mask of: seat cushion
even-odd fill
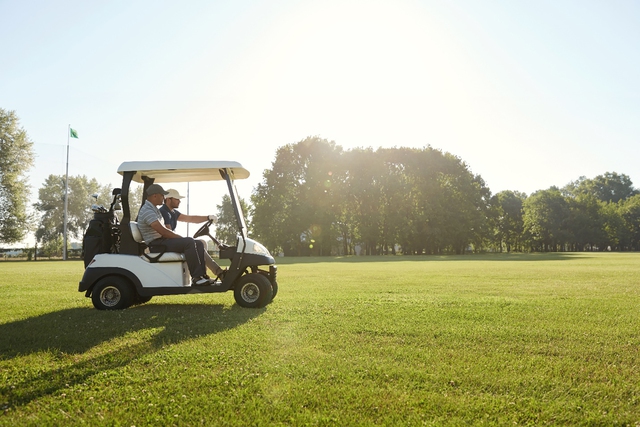
[[[186,260],[186,259],[183,253],[169,252],[165,252],[154,262],[181,262]],[[160,254],[158,253],[149,253],[147,252],[141,256],[141,257],[148,262],[152,261],[147,257],[154,258]]]

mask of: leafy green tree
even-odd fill
[[[316,137],[304,139],[296,145],[297,150],[305,165],[304,183],[301,188],[303,197],[308,213],[309,226],[303,234],[306,238],[304,243],[310,254],[317,255],[330,255],[335,250],[337,237],[336,218],[339,211],[336,198],[337,193],[336,182],[333,176],[339,166],[342,149],[333,142]]]
[[[256,188],[251,197],[254,208],[254,231],[257,238],[273,252],[284,251],[285,255],[300,255],[301,247],[300,236],[308,227],[304,203],[300,200],[304,176],[300,166],[295,164],[296,157],[293,144],[278,148],[271,170],[265,170],[262,181]]]
[[[396,247],[400,241],[401,232],[406,226],[406,219],[411,209],[411,187],[406,171],[406,159],[411,156],[412,150],[399,148],[385,149],[380,148],[377,153],[381,158],[381,166],[384,172],[379,179],[381,188],[380,209],[382,213],[380,228],[380,240],[384,254],[396,254]]]
[[[252,194],[255,233],[272,249],[281,247],[287,255],[352,253],[356,244],[361,246],[364,254],[395,253],[396,244],[400,244],[404,253],[422,253],[463,252],[471,245],[479,249],[487,232],[486,216],[487,204],[490,194],[481,177],[473,175],[459,158],[432,148],[418,149],[399,148],[389,149],[357,149],[346,152],[331,142],[314,137],[280,148],[270,170],[265,171],[264,180]]]
[[[399,243],[404,254],[422,253],[463,252],[471,244],[478,248],[482,243],[482,237],[486,232],[486,208],[489,192],[481,178],[470,173],[466,165],[454,156],[428,147],[423,149],[400,148],[380,149],[374,152],[370,149],[360,149],[345,153],[347,177],[343,184],[346,190],[341,195],[347,198],[348,215],[355,223],[355,230],[367,254],[395,253],[395,246]]]
[[[595,250],[601,248],[607,241],[607,234],[605,228],[604,203],[591,194],[581,194],[574,198],[570,198],[567,200],[569,207],[568,227],[572,238],[570,245],[572,251]]]
[[[217,206],[217,213],[218,221],[216,225],[216,233],[215,237],[222,243],[225,243],[229,245],[235,245],[239,232],[237,221],[231,200],[230,195],[224,195],[221,204]],[[241,198],[240,201],[240,205],[244,215],[247,228],[251,231],[251,226],[248,218],[249,208],[247,202]]]
[[[399,208],[403,227],[397,231],[397,243],[401,246],[403,255],[419,254],[425,251],[429,253],[437,253],[442,244],[439,225],[435,223],[433,214],[438,205],[437,198],[437,177],[441,168],[437,159],[441,153],[436,152],[428,153],[418,149],[400,148],[395,153],[396,161],[396,167],[404,177],[404,189],[405,195]]]
[[[496,194],[491,199],[491,212],[490,214],[494,236],[493,238],[497,243],[498,248],[502,253],[503,247],[508,252],[521,250],[522,236],[524,230],[523,213],[523,204],[526,199],[526,194],[514,191],[507,190]]]
[[[131,218],[136,218],[145,198],[143,198],[143,185],[131,182],[129,193],[129,198],[130,214]],[[122,211],[117,212],[118,219],[121,220],[122,216]]]
[[[456,157],[448,153],[444,153],[445,169],[438,179],[441,201],[440,206],[442,218],[441,227],[444,232],[444,248],[459,254],[463,253],[470,245],[479,249],[486,235],[488,202],[490,198],[490,192],[480,176],[474,176],[468,169],[466,164]]]
[[[254,234],[273,252],[283,251],[287,255],[304,255],[312,253],[329,255],[331,251],[335,230],[334,225],[337,208],[334,201],[333,171],[338,163],[341,150],[335,143],[316,137],[309,137],[295,144],[289,144],[278,149],[271,169],[265,171],[262,182],[257,187],[252,195],[252,201],[254,208],[253,222]]]
[[[625,201],[617,203],[608,203],[604,204],[601,211],[604,221],[604,231],[606,234],[606,241],[601,246],[601,250],[607,250],[609,247],[612,250],[622,250],[628,247],[629,237],[625,227],[625,221],[622,212],[622,206],[627,202]]]
[[[81,239],[93,215],[91,205],[96,201],[90,195],[98,193],[98,204],[103,204],[107,208],[111,201],[111,188],[107,186],[102,186],[94,179],[90,179],[84,176],[70,176],[68,188],[68,221],[67,230],[70,237]],[[40,214],[39,228],[35,231],[37,240],[46,243],[55,240],[64,233],[64,224],[65,175],[50,175],[39,190],[39,201],[33,205]]]
[[[563,188],[564,193],[573,196],[589,194],[595,197],[602,202],[611,202],[615,203],[629,198],[638,193],[633,187],[632,181],[627,175],[614,172],[606,172],[605,174],[596,176],[593,180],[585,177],[581,177],[576,181],[569,184]]]
[[[451,154],[428,147],[421,150],[402,149],[404,169],[408,181],[405,187],[409,198],[403,202],[407,227],[400,232],[400,242],[403,248],[403,253],[463,253],[470,245],[479,248],[486,233],[486,211],[490,193],[481,177],[472,175],[465,163]]]
[[[350,152],[346,157],[348,165],[349,180],[345,183],[347,187],[346,195],[349,200],[348,205],[350,209],[350,220],[357,225],[357,238],[362,247],[362,253],[368,255],[377,255],[382,238],[383,212],[383,195],[382,180],[384,175],[383,162],[380,154],[370,149],[358,149]]]
[[[626,237],[623,242],[623,248],[627,250],[640,250],[640,195],[634,195],[620,204],[619,209],[620,214],[624,222],[624,225]]]
[[[27,204],[30,192],[26,174],[27,170],[33,165],[34,156],[33,151],[33,144],[29,139],[25,130],[19,126],[19,119],[14,111],[7,111],[0,108],[0,243],[13,243],[21,241],[24,237],[28,228]]]
[[[350,152],[345,152],[339,158],[338,163],[331,176],[332,182],[332,195],[335,201],[334,206],[335,217],[333,226],[336,234],[336,243],[337,249],[336,253],[342,255],[351,255],[355,254],[355,248],[359,240],[357,225],[351,216],[354,209],[354,199],[350,196],[351,192],[350,181],[351,175],[347,166],[351,159]]]
[[[525,200],[523,204],[523,217],[525,232],[528,236],[532,249],[542,251],[555,251],[563,249],[563,244],[572,240],[568,231],[569,211],[569,206],[567,201],[563,196],[558,188],[552,187],[547,190],[541,190],[534,193]]]
[[[627,176],[610,173],[588,180],[582,178],[560,190],[556,187],[535,193],[530,197],[518,192],[504,192],[492,197],[481,176],[472,174],[467,165],[457,156],[428,147],[421,149],[404,148],[343,150],[332,142],[313,136],[294,144],[289,144],[278,149],[272,168],[264,172],[262,181],[252,194],[253,234],[274,252],[282,251],[287,255],[324,255],[333,253],[352,254],[356,245],[361,245],[365,254],[395,253],[395,248],[400,246],[404,254],[463,253],[469,249],[482,250],[489,240],[500,250],[523,250],[525,241],[532,250],[580,250],[613,247],[631,247],[636,244],[628,231],[633,219],[633,204],[625,205],[626,211],[615,207],[636,194]]]
[[[63,239],[62,235],[58,235],[53,238],[45,242],[41,249],[42,253],[48,258],[57,257],[61,257],[63,254],[62,247],[63,249]]]

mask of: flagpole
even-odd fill
[[[68,125],[67,140],[67,151],[66,166],[65,187],[64,210],[64,221],[63,244],[63,260],[67,260],[67,228],[68,206],[68,177],[69,155],[69,147],[70,129],[70,124]]]

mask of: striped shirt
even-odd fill
[[[151,224],[156,221],[159,221],[162,226],[165,223],[162,215],[156,206],[155,206],[147,199],[141,208],[138,214],[138,226],[144,241],[148,244],[154,240],[162,237],[162,235],[152,228]]]

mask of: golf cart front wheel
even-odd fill
[[[278,285],[277,281],[274,280],[272,283],[269,277],[265,271],[259,271],[263,276],[264,277],[268,279],[272,286],[272,300],[275,298],[278,292]]]
[[[234,287],[234,296],[237,303],[239,306],[247,308],[260,308],[265,306],[272,300],[273,294],[272,286],[269,279],[260,274],[252,273],[241,277],[237,284]]]
[[[131,306],[134,301],[132,287],[126,279],[119,277],[105,277],[96,284],[92,292],[92,301],[95,308],[101,310],[114,310],[123,309]]]

